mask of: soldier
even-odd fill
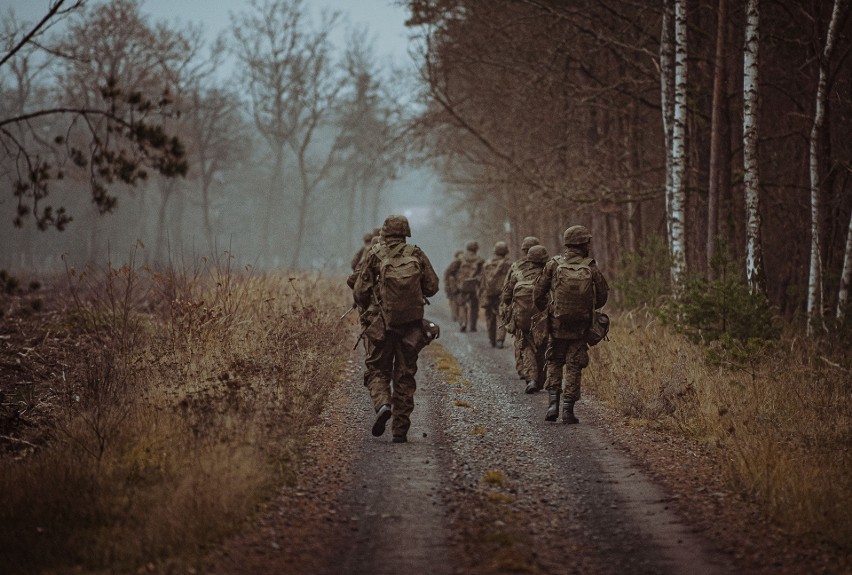
[[[484,261],[477,253],[479,246],[476,241],[469,241],[466,245],[466,252],[461,256],[459,266],[454,278],[459,290],[459,317],[460,331],[465,332],[469,328],[471,332],[477,332],[478,309],[479,303],[477,294]]]
[[[424,329],[423,314],[425,299],[438,292],[439,280],[429,260],[419,247],[406,243],[405,238],[411,235],[408,219],[400,215],[392,215],[387,217],[381,229],[381,240],[371,247],[355,282],[353,293],[356,303],[364,309],[366,327],[363,333],[370,341],[366,362],[366,383],[377,415],[372,428],[373,436],[382,436],[387,423],[392,418],[393,443],[405,443],[411,423],[410,416],[414,407],[413,395],[416,389],[415,377],[419,352],[430,340]]]
[[[444,290],[447,296],[451,314],[452,321],[458,321],[460,316],[459,293],[459,288],[456,282],[456,277],[461,261],[461,257],[464,252],[460,250],[455,252],[453,260],[448,266],[444,273]]]
[[[511,274],[515,273],[518,266],[527,261],[526,257],[530,248],[541,243],[536,236],[526,236],[522,242],[521,249],[523,256],[517,261],[513,263],[507,275],[507,281]],[[526,381],[526,370],[523,366],[524,361],[522,357],[518,339],[514,337],[514,347],[516,368],[521,379]],[[503,319],[503,323],[507,324],[510,319],[508,315],[510,311],[505,305],[501,303],[500,315]]]
[[[549,405],[545,417],[545,421],[556,421],[559,411],[560,395],[564,395],[562,421],[566,424],[580,423],[573,412],[574,405],[580,398],[581,371],[589,364],[588,347],[585,338],[586,332],[591,326],[595,310],[606,303],[608,295],[608,283],[589,254],[591,235],[585,226],[575,225],[566,229],[563,234],[564,252],[547,262],[534,287],[534,300],[537,308],[548,310],[549,344],[546,352],[547,366],[546,386],[549,396]],[[563,366],[565,370],[565,380],[563,384]]]
[[[533,299],[534,285],[548,260],[548,254],[545,246],[535,245],[528,248],[528,255],[515,263],[506,277],[501,296],[501,306],[504,322],[514,338],[516,369],[526,384],[525,393],[536,393],[542,389],[545,379],[545,353],[547,346],[547,324],[545,312],[536,310]]]
[[[354,255],[351,262],[351,268],[353,272],[357,269],[359,263],[364,255],[369,249],[376,234],[373,232],[368,232],[363,235],[363,244]]]
[[[485,316],[489,341],[492,347],[503,348],[506,331],[499,317],[501,291],[512,263],[506,256],[509,250],[507,244],[502,241],[497,241],[494,247],[494,256],[490,258],[484,263],[478,293],[481,306],[485,311]]]

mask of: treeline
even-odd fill
[[[632,273],[637,281],[658,272],[659,254],[676,290],[692,275],[711,277],[718,257],[739,262],[743,280],[757,278],[753,286],[788,316],[809,310],[815,318],[836,314],[849,283],[850,173],[852,118],[849,3],[845,1],[665,0],[661,2],[513,0],[410,0],[410,26],[419,32],[427,107],[418,124],[460,205],[468,207],[478,236],[506,240],[517,247],[524,235],[537,234],[554,249],[566,224],[582,223],[592,228],[595,256],[609,272]]]
[[[399,124],[397,99],[392,92],[402,87],[386,81],[394,73],[380,64],[366,29],[343,29],[340,12],[312,13],[304,0],[265,0],[243,4],[232,16],[230,27],[213,40],[198,24],[184,25],[148,17],[140,0],[81,1],[55,0],[32,22],[20,21],[13,11],[3,15],[0,43],[0,180],[5,191],[0,206],[0,268],[39,269],[70,251],[78,261],[103,263],[109,251],[123,253],[139,239],[147,244],[146,257],[152,264],[230,249],[263,266],[302,267],[328,265],[338,258],[345,264],[364,231],[376,225],[382,193],[396,172],[401,152],[393,144]],[[345,47],[337,47],[330,38],[336,33],[346,34]]]

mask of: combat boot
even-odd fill
[[[579,422],[578,418],[574,414],[573,410],[574,406],[574,401],[565,401],[563,405],[562,420],[562,424],[578,424]]]
[[[542,389],[540,384],[535,380],[529,380],[525,389],[525,394],[532,394],[537,392]]]
[[[383,404],[377,412],[377,416],[371,430],[373,436],[380,437],[384,432],[388,421],[392,415],[392,408],[391,404]]]
[[[546,421],[554,422],[557,420],[559,412],[559,403],[561,394],[561,390],[558,388],[548,388],[549,400],[549,404],[545,418]]]

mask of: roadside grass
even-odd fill
[[[326,393],[343,369],[352,335],[351,325],[336,321],[339,304],[348,300],[344,285],[313,274],[254,274],[251,269],[233,269],[231,256],[199,260],[189,269],[152,270],[135,263],[135,250],[126,265],[67,271],[67,288],[58,291],[66,307],[48,331],[61,350],[50,379],[37,384],[48,390],[40,408],[50,413],[48,440],[27,456],[4,460],[0,468],[0,573],[55,572],[107,569],[118,573],[167,564],[174,568],[192,566],[203,554],[206,546],[235,531],[275,487],[292,479],[303,450],[304,431],[313,424]]]
[[[852,358],[843,346],[786,336],[774,344],[731,351],[720,345],[702,347],[658,323],[650,313],[639,311],[615,316],[609,342],[592,348],[592,361],[584,380],[586,388],[626,416],[699,441],[716,450],[718,461],[728,480],[737,490],[758,501],[771,517],[793,533],[827,541],[846,550],[852,549],[852,456],[849,446],[852,439]]]

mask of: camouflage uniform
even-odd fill
[[[545,386],[550,396],[550,403],[547,419],[554,422],[553,408],[554,402],[557,415],[560,395],[564,398],[563,423],[577,423],[573,413],[573,405],[581,397],[581,371],[589,364],[588,346],[585,340],[585,332],[589,326],[563,325],[551,315],[549,308],[549,295],[554,272],[558,264],[555,259],[551,259],[545,266],[542,274],[535,283],[534,296],[536,306],[540,309],[548,309],[549,344],[546,352],[547,374]],[[566,247],[562,255],[570,264],[589,257],[589,243],[591,236],[583,226],[571,226],[564,233]],[[593,260],[590,265],[592,273],[592,280],[595,286],[595,309],[600,308],[606,303],[608,296],[608,283]],[[576,243],[585,238],[586,242]],[[563,382],[563,367],[565,375]]]
[[[369,340],[366,361],[365,384],[369,391],[377,417],[373,430],[373,435],[382,435],[386,420],[392,417],[392,431],[395,442],[404,442],[411,424],[410,417],[414,407],[413,395],[416,389],[415,377],[419,352],[427,342],[421,319],[395,327],[384,326],[381,316],[377,290],[380,279],[379,275],[381,262],[378,256],[371,250],[365,259],[364,264],[355,282],[353,293],[356,303],[364,308],[370,325],[364,332]],[[405,242],[405,237],[410,235],[407,219],[402,216],[388,216],[382,229],[381,243],[391,250]],[[422,271],[420,285],[424,297],[429,297],[438,292],[439,280],[427,256],[415,245],[412,255],[418,259]],[[379,324],[378,333],[369,329]],[[401,226],[405,233],[400,233]]]
[[[478,243],[473,241],[467,243],[465,252],[460,258],[460,264],[454,275],[456,284],[459,288],[459,319],[460,329],[463,333],[469,328],[471,332],[477,331],[477,325],[479,310],[479,302],[476,286],[472,290],[464,290],[463,285],[466,279],[474,280],[477,287],[484,262],[483,258],[477,255]],[[460,277],[465,267],[474,271],[469,278]]]
[[[496,277],[500,278],[498,285],[502,288],[512,263],[507,257],[508,248],[504,242],[500,241],[495,244],[493,257],[489,258],[483,265],[483,273],[480,280],[479,291],[479,299],[484,310],[488,336],[491,346],[502,348],[505,338],[506,330],[500,317],[501,290],[494,294],[488,294],[487,284],[488,280],[485,271],[489,266],[496,266]]]
[[[351,268],[353,272],[355,272],[361,260],[372,244],[372,241],[374,237],[374,233],[370,232],[363,235],[363,244],[354,255],[351,261]]]
[[[451,314],[452,321],[459,321],[460,315],[460,296],[459,287],[456,283],[456,276],[461,263],[460,257],[465,252],[461,251],[455,252],[453,261],[449,264],[444,273],[444,290],[447,296]]]
[[[529,236],[524,238],[521,247],[521,251],[525,256],[513,263],[508,272],[505,281],[509,281],[510,276],[515,273],[520,265],[524,262],[528,261],[526,257],[530,248],[536,245],[540,245],[538,238],[534,236]],[[513,333],[514,345],[515,363],[520,379],[527,380],[527,371],[524,367],[524,359],[522,355],[522,344],[519,337]],[[501,306],[500,313],[504,320],[503,324],[507,323],[511,311],[506,304],[501,301]],[[504,289],[501,295],[501,300],[505,300],[505,283]],[[543,383],[542,379],[539,383]]]
[[[545,381],[545,354],[548,339],[546,313],[540,312],[533,316],[533,323],[531,329],[524,331],[518,327],[514,327],[513,331],[516,369],[520,377],[527,385],[525,391],[530,394],[541,390]],[[531,259],[529,255],[519,260],[513,264],[506,277],[501,296],[501,307],[505,323],[509,323],[511,317],[514,291],[518,281],[525,280],[535,281],[541,274],[547,259],[547,253],[543,246],[539,246],[535,259]]]

